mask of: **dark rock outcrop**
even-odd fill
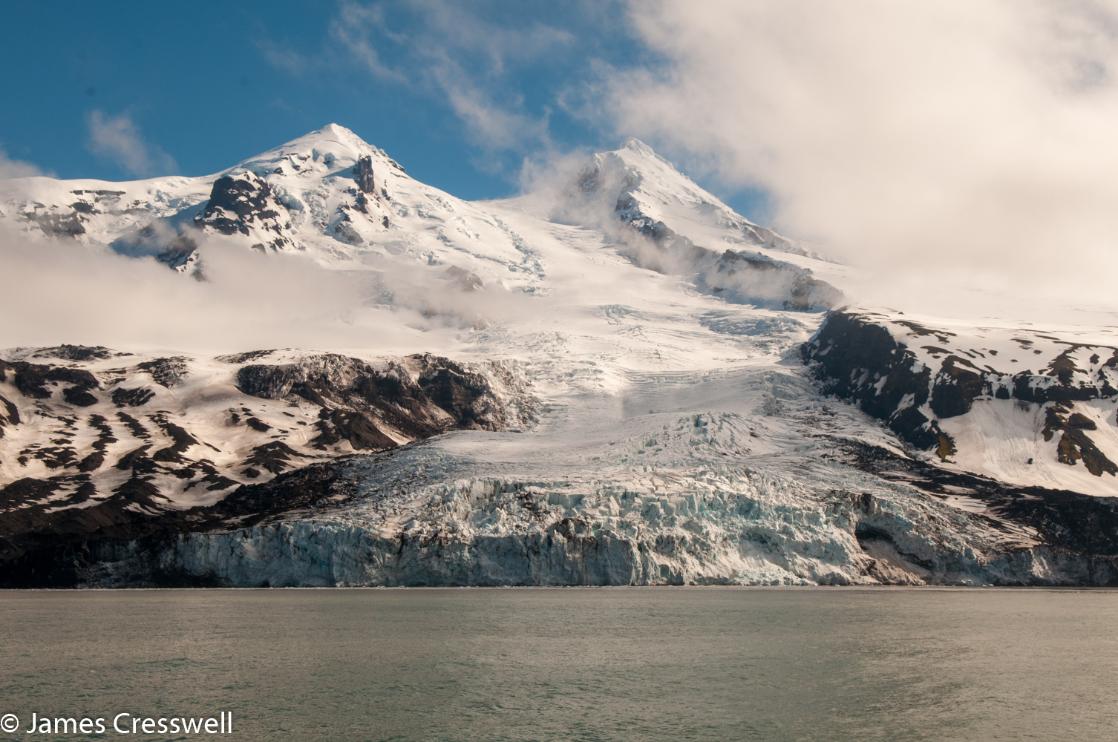
[[[815,375],[821,382],[825,392],[856,402],[862,410],[874,417],[883,420],[906,441],[921,449],[953,445],[934,421],[920,409],[928,402],[930,395],[931,370],[915,362],[915,357],[884,328],[848,313],[839,311],[830,313],[818,332],[801,350],[804,360],[813,364]]]
[[[37,209],[23,213],[24,220],[35,224],[47,237],[75,238],[85,234],[86,230],[83,222],[85,212],[74,210],[68,212],[46,211]]]
[[[209,199],[203,209],[195,218],[195,225],[204,228],[210,228],[224,235],[238,234],[267,239],[254,245],[262,249],[267,248],[278,250],[293,245],[285,233],[291,226],[285,209],[278,201],[269,183],[248,170],[237,175],[225,175],[214,182]]]
[[[185,377],[187,372],[186,359],[182,357],[162,357],[137,364],[137,370],[148,372],[156,383],[166,388],[174,387]]]
[[[60,387],[66,401],[78,406],[88,406],[96,402],[96,398],[90,391],[100,387],[97,378],[87,370],[19,361],[11,362],[0,360],[0,382],[8,379],[8,373],[12,375],[13,384],[21,394],[34,399],[50,399],[53,388]]]
[[[953,333],[929,328],[907,320],[897,320],[914,338],[934,340],[935,344],[922,347],[938,367],[930,367],[874,317],[844,310],[830,312],[815,336],[801,347],[802,358],[811,366],[824,391],[855,402],[867,413],[886,422],[904,440],[920,449],[935,449],[944,460],[955,452],[955,442],[941,430],[937,421],[969,414],[977,400],[999,399],[1043,406],[1046,421],[1042,432],[1046,441],[1059,434],[1057,453],[1059,462],[1071,465],[1082,462],[1092,475],[1118,474],[1118,467],[1087,434],[1096,427],[1094,421],[1071,408],[1072,403],[1118,396],[1107,370],[1118,367],[1118,349],[1070,344],[1038,372],[1022,370],[1012,374],[997,370],[989,363],[998,357],[996,351],[986,351],[984,359],[972,352],[952,351]],[[1075,363],[1075,352],[1091,351],[1096,371],[1081,368]],[[1028,339],[1017,339],[1026,347],[1031,347]]]
[[[1105,474],[1118,475],[1118,467],[1095,443],[1085,432],[1098,429],[1096,423],[1080,413],[1072,412],[1068,402],[1053,402],[1046,407],[1045,422],[1042,433],[1046,441],[1051,441],[1058,433],[1057,458],[1061,463],[1074,465],[1081,461],[1090,473],[1096,476]]]
[[[430,355],[411,356],[405,361],[414,368],[414,374],[402,365],[393,362],[379,369],[361,360],[333,354],[324,354],[288,364],[249,364],[237,370],[237,386],[244,393],[266,399],[300,399],[322,407],[315,446],[325,447],[347,439],[356,449],[381,449],[395,446],[398,437],[421,438],[453,428],[473,428],[496,429],[504,424],[492,387],[486,378],[444,358]]]
[[[119,387],[114,389],[111,395],[112,402],[119,407],[123,407],[127,406],[136,407],[144,405],[154,397],[154,392],[147,387]]]
[[[371,157],[367,155],[359,158],[354,167],[354,179],[358,188],[362,193],[375,195],[376,191],[375,185],[374,174]]]
[[[131,257],[152,256],[158,261],[179,272],[186,272],[194,267],[193,276],[200,277],[198,245],[196,224],[188,224],[173,225],[163,220],[156,220],[131,233],[121,236],[111,243],[112,249],[117,253]]]
[[[31,355],[35,358],[53,358],[72,361],[83,361],[107,359],[119,354],[103,346],[88,346],[63,344],[58,346],[39,349]]]

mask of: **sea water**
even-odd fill
[[[466,740],[694,740],[917,740],[1118,739],[1118,592],[984,589],[900,589],[572,588],[566,589],[177,590],[0,593],[0,714],[16,714],[24,731],[34,719],[103,719],[105,733],[1,734],[6,739],[107,739]],[[224,712],[232,718],[232,732],[224,735],[119,734],[112,719],[216,717]]]

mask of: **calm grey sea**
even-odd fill
[[[338,740],[359,739],[614,739],[1037,740],[1118,738],[1118,592],[1037,590],[624,588],[605,589],[0,592],[0,714],[106,718],[122,712],[151,716],[234,714],[234,739]]]

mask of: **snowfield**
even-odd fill
[[[256,250],[279,262],[300,255],[326,274],[367,280],[364,302],[344,321],[370,329],[367,346],[248,352],[114,348],[93,356],[81,350],[14,348],[0,354],[0,568],[4,584],[441,585],[590,584],[1106,584],[1118,580],[1118,479],[1107,465],[1118,457],[1118,355],[1112,328],[972,324],[874,309],[838,309],[849,269],[741,217],[638,141],[591,158],[573,177],[517,199],[469,203],[414,180],[389,155],[332,124],[213,176],[111,184],[37,178],[5,181],[0,189],[0,219],[27,239],[67,239],[74,250],[109,251],[163,262],[184,281],[217,279],[221,251]],[[161,385],[149,363],[180,357],[174,382]],[[77,341],[113,345],[114,338],[43,338],[42,345]],[[388,324],[404,328],[388,337],[373,328]]]

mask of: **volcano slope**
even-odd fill
[[[213,176],[113,184],[30,178],[3,183],[0,214],[27,239],[69,240],[71,249],[164,263],[185,282],[220,281],[221,251],[247,251],[369,281],[360,311],[407,330],[389,343],[374,331],[361,348],[168,352],[82,338],[87,344],[13,348],[0,355],[0,581],[8,586],[270,585],[945,584],[1114,584],[1118,579],[1117,459],[1113,348],[1101,327],[1023,328],[1009,321],[996,327],[839,306],[849,270],[739,216],[637,141],[591,158],[558,187],[507,201],[465,202],[411,179],[397,162],[333,124]]]

